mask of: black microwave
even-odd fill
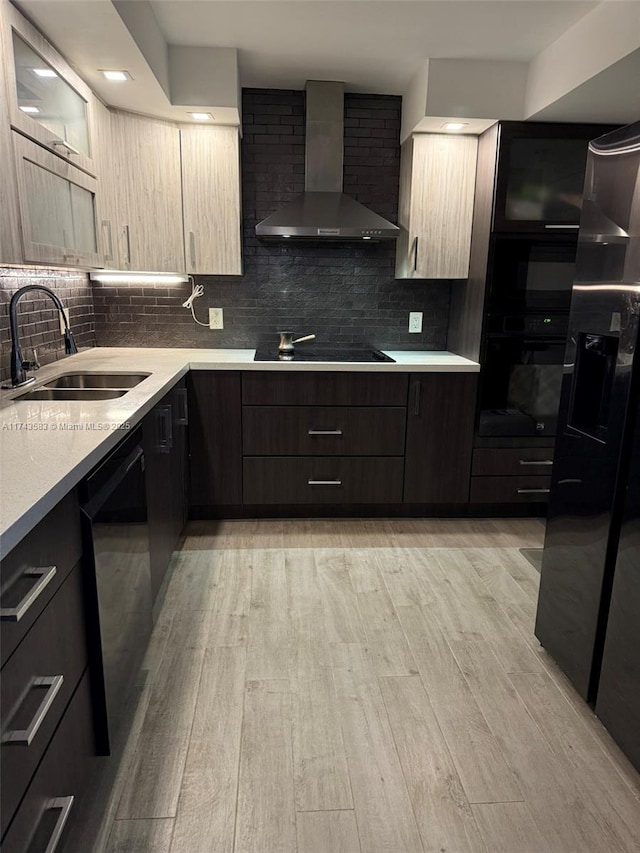
[[[572,290],[576,271],[576,252],[577,242],[575,238],[562,241],[536,238],[495,237],[493,241],[491,283],[488,309],[490,314],[540,314],[569,311]]]

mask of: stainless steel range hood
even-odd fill
[[[399,233],[398,227],[343,193],[344,84],[338,82],[310,81],[306,83],[305,191],[291,202],[256,225],[256,235],[262,239],[325,240],[371,240],[395,239]]]

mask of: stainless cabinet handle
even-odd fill
[[[334,485],[338,486],[343,484],[341,480],[313,480],[308,480],[308,485],[313,486],[325,486]]]
[[[67,152],[74,155],[79,156],[81,155],[81,152],[76,148],[65,140],[61,139],[59,140],[53,140],[51,143],[51,147],[58,148],[58,147],[66,149]]]
[[[157,422],[157,431],[158,439],[157,450],[161,453],[170,453],[173,447],[172,424],[172,414],[170,405],[158,407],[156,414]]]
[[[10,730],[2,738],[2,743],[20,746],[30,746],[43,722],[63,684],[64,679],[62,675],[48,677],[36,677],[30,686],[40,688],[47,688],[42,700],[27,728],[23,730]]]
[[[189,231],[190,258],[192,269],[195,269],[196,265],[196,256],[195,235],[193,231]]]
[[[576,230],[580,228],[579,224],[568,224],[564,225],[556,224],[545,224],[545,229],[554,230]]]
[[[131,244],[130,227],[128,224],[123,226],[123,230],[126,240],[126,258],[125,262],[131,264]]]
[[[550,488],[529,488],[527,489],[517,489],[517,494],[550,494]]]
[[[107,249],[104,254],[104,261],[113,261],[114,257],[113,253],[113,249],[112,228],[110,220],[102,220],[101,225],[104,233],[105,229],[107,233]]]
[[[313,436],[333,435],[338,436],[343,434],[343,431],[340,429],[330,429],[326,430],[308,429],[308,435]]]
[[[46,806],[46,810],[55,810],[60,809],[60,814],[55,824],[50,838],[43,853],[54,853],[57,849],[74,802],[74,796],[60,798],[56,798],[49,801]]]
[[[28,577],[38,578],[38,581],[18,604],[14,607],[0,607],[0,621],[19,622],[24,616],[40,595],[55,575],[57,570],[56,566],[40,568],[32,568],[24,570],[23,577],[30,578]]]
[[[179,425],[188,425],[189,421],[188,414],[188,404],[187,389],[183,388],[177,390],[177,398],[180,403],[179,412],[176,422]]]
[[[524,460],[520,459],[518,463],[522,466],[535,466],[539,465],[546,466],[553,466],[553,460]]]
[[[421,381],[417,381],[415,385],[416,390],[415,392],[414,415],[417,416],[420,414],[421,390]]]

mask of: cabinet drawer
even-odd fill
[[[398,503],[402,500],[403,471],[403,459],[391,457],[376,458],[364,457],[245,457],[243,464],[244,504],[317,504],[321,503],[340,504]]]
[[[403,456],[405,442],[406,409],[402,407],[307,407],[272,406],[251,407],[245,406],[243,410],[243,454],[250,455],[376,456]]]
[[[242,378],[242,402],[246,405],[305,405],[334,406],[405,406],[407,400],[408,374],[311,372],[291,373],[245,372]]]
[[[3,666],[81,556],[82,550],[80,527],[80,512],[75,489],[61,501],[0,563],[0,604],[1,610],[0,633],[1,660]]]
[[[477,476],[471,478],[471,484],[470,503],[476,503],[547,502],[549,497],[551,478],[543,476],[527,476],[523,477],[507,476]]]
[[[78,683],[87,663],[87,645],[84,628],[81,567],[79,563],[62,585],[2,671],[2,692],[0,696],[0,717],[2,721],[2,744],[0,748],[1,802],[0,822],[4,831],[14,812]]]
[[[32,781],[1,845],[2,853],[19,853],[63,849],[63,840],[56,843],[55,839],[63,836],[65,828],[73,818],[73,811],[91,769],[94,748],[89,677],[86,671],[70,704]]]
[[[552,468],[554,451],[552,447],[533,448],[476,448],[473,453],[472,474],[478,476],[501,475],[534,475],[539,476],[550,475]]]

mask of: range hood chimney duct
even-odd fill
[[[344,85],[338,82],[308,81],[306,85],[305,185],[305,192],[330,192],[341,193],[343,189],[344,94]]]
[[[273,240],[291,239],[308,240],[355,240],[376,241],[384,239],[395,239],[399,233],[398,227],[343,193],[344,95],[343,82],[307,81],[306,88],[305,187],[304,193],[257,225],[256,233],[259,238]]]

